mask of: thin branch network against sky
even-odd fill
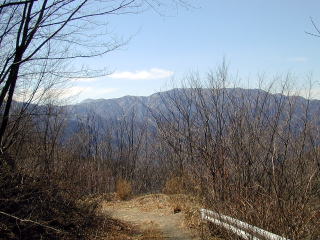
[[[67,94],[76,94],[79,100],[90,98],[112,98],[127,95],[148,95],[166,88],[169,82],[179,81],[190,72],[198,71],[203,75],[221,63],[224,57],[229,66],[231,73],[239,77],[239,82],[245,87],[256,87],[258,74],[264,74],[270,77],[283,74],[291,73],[299,86],[303,85],[308,75],[312,75],[315,94],[320,96],[318,80],[320,75],[319,68],[320,39],[305,33],[314,31],[310,18],[311,16],[315,23],[320,23],[320,16],[318,12],[320,8],[320,2],[315,0],[302,2],[298,0],[282,0],[259,1],[247,0],[242,1],[232,0],[221,1],[213,0],[192,1],[193,7],[188,8],[167,9],[164,14],[148,11],[138,14],[111,16],[107,19],[109,23],[108,30],[114,37],[125,40],[130,39],[127,44],[120,49],[104,56],[88,60],[83,60],[73,63],[109,69],[112,74],[108,76],[86,79],[74,79]]]

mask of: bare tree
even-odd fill
[[[4,0],[0,5],[0,108],[1,112],[0,131],[0,152],[5,152],[11,145],[16,132],[8,132],[7,129],[10,124],[10,110],[15,97],[19,98],[19,94],[26,96],[23,100],[27,103],[20,114],[25,113],[30,103],[35,99],[41,99],[47,90],[67,79],[77,77],[91,77],[108,73],[97,69],[90,69],[83,67],[71,69],[67,67],[73,59],[90,58],[106,54],[122,46],[127,41],[118,41],[106,32],[107,19],[112,16],[123,14],[138,13],[149,8],[156,10],[163,5],[174,4],[187,4],[182,0],[173,0],[166,3],[156,0],[120,0],[115,1],[93,0],[48,0],[40,1],[34,0],[22,1]]]
[[[153,114],[157,123],[161,142],[169,147],[167,165],[172,166],[172,176],[181,176],[188,184],[186,190],[200,197],[208,207],[224,214],[228,214],[279,234],[294,239],[316,239],[319,232],[317,226],[319,221],[316,217],[319,212],[317,201],[319,192],[319,177],[318,158],[319,131],[317,120],[319,112],[311,100],[293,96],[288,86],[289,76],[282,79],[277,78],[273,81],[284,81],[278,90],[278,94],[271,94],[272,85],[264,90],[249,90],[234,88],[226,88],[226,83],[228,79],[227,68],[223,66],[216,72],[208,74],[206,83],[197,76],[191,76],[188,88],[177,89],[163,93],[162,100],[167,109],[158,109],[158,113]],[[225,236],[229,239],[234,239],[234,236]]]

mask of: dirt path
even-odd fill
[[[197,240],[201,239],[191,234],[191,233],[183,223],[184,216],[182,212],[174,214],[173,211],[173,207],[168,196],[161,194],[156,195],[149,195],[134,199],[130,201],[120,202],[107,202],[103,204],[103,211],[117,219],[128,222],[138,227],[144,231],[150,231],[154,230],[161,232],[162,238],[157,239],[180,240]]]

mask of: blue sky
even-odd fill
[[[320,0],[209,0],[189,0],[194,8],[167,9],[162,16],[152,11],[147,11],[140,14],[113,16],[108,19],[110,29],[115,35],[124,39],[131,38],[128,44],[120,49],[105,56],[93,59],[86,59],[86,65],[98,68],[107,68],[114,72],[112,75],[95,79],[90,79],[72,82],[70,93],[78,93],[78,101],[88,98],[113,98],[128,95],[148,95],[167,88],[168,82],[172,81],[177,82],[190,72],[197,71],[204,75],[210,70],[214,70],[225,57],[231,72],[241,77],[240,84],[250,87],[256,87],[257,75],[263,73],[270,77],[291,72],[295,78],[298,85],[303,85],[307,75],[312,73],[315,84],[315,90],[320,89],[318,82],[320,75],[320,39],[307,35],[304,31],[313,31],[310,17],[320,24]]]

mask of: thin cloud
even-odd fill
[[[110,78],[119,79],[140,80],[157,79],[167,78],[172,76],[173,74],[173,72],[168,70],[156,68],[151,68],[153,69],[137,71],[131,72],[130,71],[116,72],[112,74],[109,76]]]
[[[92,87],[70,86],[72,87],[60,88],[52,88],[50,89],[40,88],[34,93],[32,90],[26,89],[18,91],[14,94],[14,101],[24,102],[29,101],[32,99],[32,103],[39,104],[43,104],[47,101],[53,102],[49,99],[55,100],[55,104],[61,104],[70,103],[80,98],[103,98],[119,90],[116,88],[102,88]]]
[[[66,88],[62,89],[55,89],[54,92],[56,94],[62,99],[79,97],[80,96],[89,96],[93,98],[98,97],[100,97],[106,94],[114,93],[115,92],[119,90],[115,88],[99,88],[87,86],[85,87],[77,86],[73,86],[71,87]]]
[[[92,87],[87,87],[71,86],[73,87],[61,88],[50,88],[48,89],[41,87],[34,92],[34,90],[32,89],[24,89],[16,92],[14,98],[16,101],[20,101],[23,102],[28,101],[33,98],[33,101],[37,101],[43,99],[48,99],[52,98],[57,100],[58,99],[66,99],[72,97],[74,97],[84,92],[92,91]]]
[[[67,88],[65,91],[66,94],[64,95],[68,96],[72,96],[80,94],[85,94],[96,95],[112,93],[117,91],[119,89],[113,88],[105,88],[87,87],[81,87],[75,86],[73,87]]]
[[[286,59],[291,62],[307,62],[308,60],[308,58],[304,57],[294,57]]]
[[[92,89],[91,87],[86,87],[75,86],[71,87],[64,89],[62,94],[64,98],[77,96],[77,95],[81,94],[85,92],[89,92],[93,90]]]
[[[320,100],[320,88],[319,88],[315,87],[317,88],[305,89],[301,90],[295,95],[298,95],[308,99],[315,99]]]
[[[113,93],[119,90],[116,88],[103,88],[101,89],[94,89],[93,91],[97,93],[98,94],[104,94]]]
[[[74,78],[70,80],[73,82],[84,82],[88,83],[97,81],[101,78],[97,78],[91,77],[93,78]]]

